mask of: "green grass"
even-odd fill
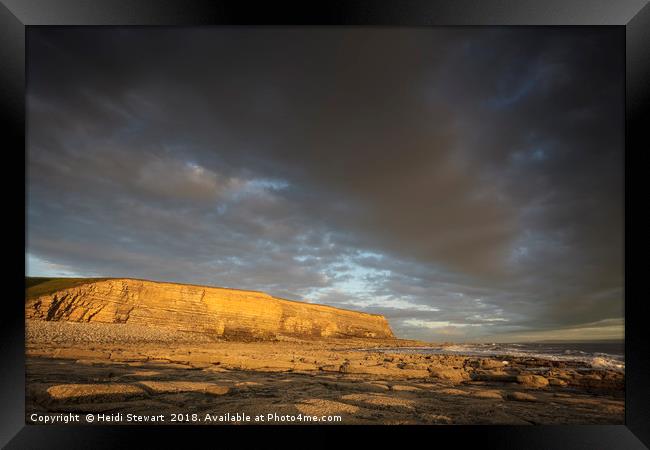
[[[26,299],[28,299],[44,295],[50,294],[59,290],[65,289],[93,282],[106,280],[109,278],[56,278],[34,277],[25,277]]]

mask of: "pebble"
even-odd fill
[[[216,337],[200,333],[194,333],[156,327],[145,327],[138,325],[126,324],[109,324],[93,322],[85,323],[54,321],[28,320],[26,327],[26,338],[29,343],[58,343],[65,344],[88,343],[106,344],[117,343],[135,343],[150,342],[173,343],[207,343],[219,341]]]

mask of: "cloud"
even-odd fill
[[[38,29],[29,30],[27,238],[30,258],[44,263],[27,265],[31,273],[61,273],[52,263],[72,273],[128,276],[264,290],[283,297],[315,301],[385,314],[399,335],[431,340],[446,335],[461,339],[502,334],[567,332],[586,323],[596,323],[623,316],[623,53],[623,33],[613,29],[265,29]]]
[[[471,324],[463,323],[452,323],[448,321],[429,321],[417,319],[408,319],[403,322],[403,324],[409,326],[424,328],[436,329],[447,328],[460,328],[464,327],[471,326]]]
[[[59,264],[44,260],[34,256],[28,253],[26,256],[26,272],[28,273],[47,274],[48,276],[59,277],[79,277],[79,273],[75,271],[75,269]]]
[[[237,179],[229,178],[225,180],[220,179],[216,173],[197,164],[189,162],[185,163],[173,160],[154,160],[140,168],[135,179],[136,186],[150,193],[166,199],[180,199],[184,201],[214,201],[226,191],[233,188],[240,183]]]

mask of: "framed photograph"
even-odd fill
[[[257,438],[291,440],[300,446],[354,434],[369,444],[420,439],[433,445],[486,445],[490,448],[648,448],[649,372],[644,297],[628,295],[629,157],[647,149],[647,125],[640,114],[648,99],[650,11],[646,1],[484,1],[382,1],[312,2],[308,4],[182,1],[1,1],[2,109],[10,138],[4,154],[18,157],[6,166],[15,178],[6,188],[16,210],[24,209],[24,222],[16,221],[15,258],[24,255],[24,275],[11,273],[12,292],[3,315],[2,445],[8,448],[123,448],[138,434],[154,446]]]

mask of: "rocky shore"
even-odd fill
[[[170,421],[172,413],[196,414],[199,420],[196,424],[214,423],[201,420],[207,414],[238,413],[252,417],[263,415],[270,419],[262,423],[285,423],[287,417],[339,417],[334,423],[353,424],[622,424],[624,419],[624,375],[621,371],[584,367],[580,363],[516,357],[483,358],[458,355],[432,355],[414,351],[400,352],[399,347],[417,348],[426,344],[392,339],[293,339],[241,342],[214,338],[206,335],[124,324],[72,323],[29,320],[27,324],[27,422],[34,423],[30,414],[85,413],[123,413],[123,422],[127,423],[126,414],[163,414]]]

